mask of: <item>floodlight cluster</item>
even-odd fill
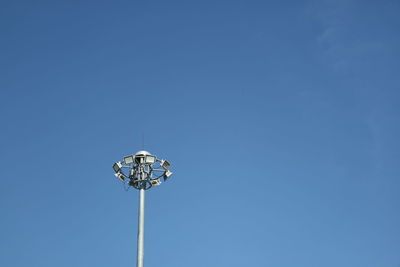
[[[171,165],[167,160],[160,160],[155,156],[146,151],[140,151],[133,155],[125,156],[122,161],[114,162],[113,168],[115,172],[115,176],[121,181],[137,189],[143,189],[148,190],[153,186],[157,186],[161,184],[161,178],[164,182],[173,174],[169,169]]]

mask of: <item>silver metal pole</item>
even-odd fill
[[[139,200],[138,221],[138,229],[137,248],[137,267],[143,267],[144,251],[144,218],[145,198],[145,191],[143,188],[139,190]]]

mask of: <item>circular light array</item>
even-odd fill
[[[153,186],[157,186],[161,184],[161,177],[165,182],[173,173],[169,170],[170,164],[167,160],[160,160],[155,156],[146,151],[140,151],[133,155],[124,156],[123,161],[121,161],[114,163],[113,168],[115,172],[115,176],[120,180],[125,183],[137,189],[141,189],[148,190]]]

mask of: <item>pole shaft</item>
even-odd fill
[[[144,218],[145,198],[145,191],[143,188],[139,190],[139,198],[138,219],[138,228],[137,247],[137,267],[143,267],[144,251]]]

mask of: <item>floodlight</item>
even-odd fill
[[[170,167],[170,163],[166,160],[161,160],[161,163],[160,164],[163,168],[168,169]]]
[[[159,186],[161,183],[159,179],[155,179],[157,180],[151,180],[151,185],[154,186]]]
[[[148,164],[154,164],[156,161],[156,157],[152,155],[146,155],[145,158],[145,162]]]
[[[131,155],[127,156],[125,156],[124,159],[124,163],[127,164],[132,164],[134,161],[134,157]]]
[[[120,174],[119,172],[114,174],[120,181],[124,182],[125,178],[125,176],[121,173]]]
[[[122,166],[121,162],[116,162],[113,166],[114,171],[117,173],[121,170]]]
[[[169,170],[167,170],[164,175],[163,177],[165,182],[173,173]]]

